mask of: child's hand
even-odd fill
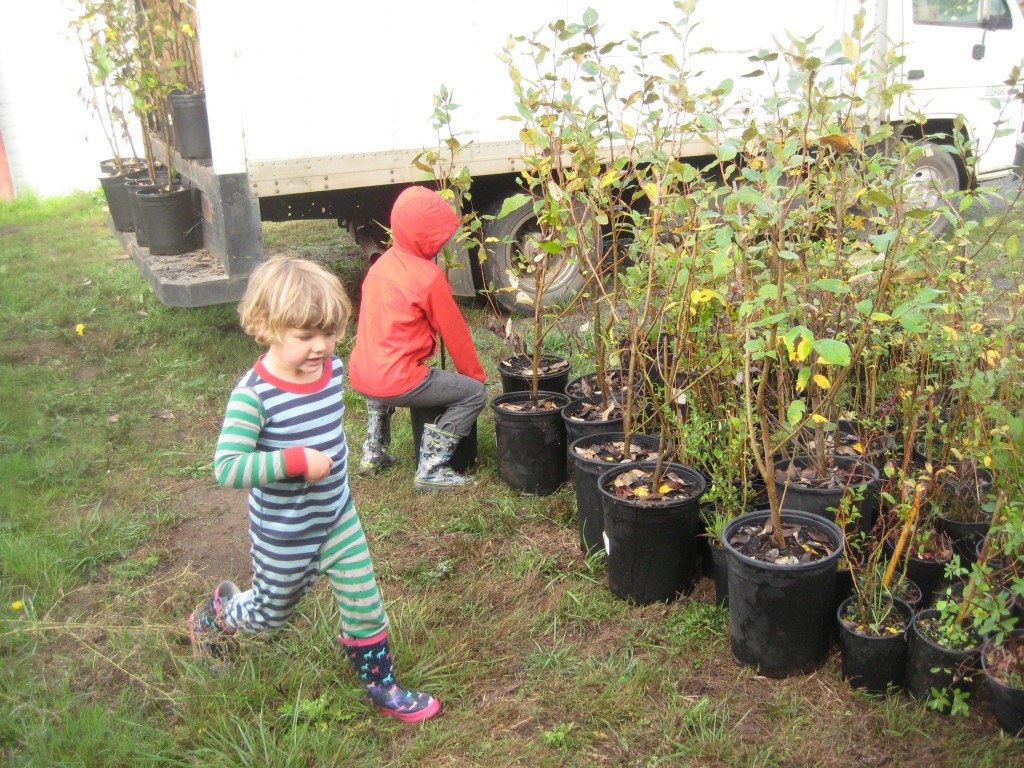
[[[314,483],[320,481],[329,474],[333,461],[330,457],[318,450],[310,448],[304,448],[307,467],[304,477],[307,482]]]

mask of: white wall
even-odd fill
[[[63,194],[75,189],[90,190],[98,188],[99,162],[112,154],[99,123],[89,115],[77,92],[87,84],[87,71],[80,49],[67,25],[77,12],[77,4],[70,0],[0,0],[0,123],[16,195],[31,189],[43,196]]]

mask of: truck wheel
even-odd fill
[[[909,167],[905,179],[907,199],[911,207],[933,211],[933,216],[926,229],[938,238],[946,233],[951,226],[949,220],[941,212],[954,210],[945,196],[959,191],[962,187],[957,161],[954,156],[933,142],[920,142],[924,150]]]
[[[481,265],[487,290],[498,305],[507,311],[522,315],[532,315],[534,311],[533,301],[536,295],[537,284],[534,275],[524,268],[530,262],[540,231],[534,212],[528,203],[504,217],[486,220],[484,228],[486,258]],[[541,304],[548,307],[570,300],[583,288],[587,281],[585,270],[573,258],[552,256],[549,262]],[[501,199],[486,213],[496,217],[501,210],[502,204]],[[520,292],[529,297],[529,301],[523,301]]]

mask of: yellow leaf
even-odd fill
[[[991,467],[993,462],[991,455],[986,455],[983,460],[983,463],[985,467]]]
[[[635,495],[639,497],[643,497],[649,495],[649,491],[645,487],[640,487],[635,489]]]
[[[598,187],[603,188],[615,183],[617,176],[617,170],[612,166],[602,177]]]
[[[666,484],[664,484],[658,488],[658,493],[664,495],[672,490],[670,486]]]
[[[85,323],[78,323],[76,326],[76,333],[80,336],[84,336],[86,328]]]
[[[821,374],[816,374],[812,377],[815,384],[822,389],[828,389],[831,387],[831,383],[828,378]]]
[[[820,143],[831,148],[838,153],[846,153],[852,148],[853,144],[852,137],[838,134],[832,134],[820,137]]]
[[[813,414],[811,417],[812,421],[819,424],[824,423],[828,421],[825,417],[818,414]]]
[[[984,352],[981,357],[989,367],[996,367],[998,364],[1001,357],[1000,353],[994,349],[989,349]]]
[[[796,358],[796,362],[802,362],[806,360],[814,346],[812,340],[802,335],[795,348]]]

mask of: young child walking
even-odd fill
[[[387,634],[388,618],[378,589],[365,536],[352,499],[347,476],[347,448],[343,425],[343,365],[333,351],[349,320],[352,308],[339,278],[318,264],[297,258],[279,257],[266,261],[252,275],[239,309],[242,328],[268,349],[231,390],[213,466],[218,482],[226,487],[247,488],[253,573],[251,589],[243,591],[227,580],[188,618],[194,655],[219,655],[217,635],[259,632],[284,626],[303,596],[324,573],[328,576],[341,614],[341,641],[352,667],[379,712],[410,722],[428,719],[441,709],[435,696],[402,688],[396,681]]]
[[[359,472],[368,474],[394,465],[397,460],[388,453],[391,415],[397,407],[444,408],[434,423],[424,425],[413,487],[422,490],[448,490],[472,485],[474,477],[458,473],[450,464],[459,443],[471,433],[486,402],[485,374],[475,350],[471,334],[454,299],[444,271],[433,260],[459,228],[459,216],[436,191],[415,185],[402,191],[394,203],[390,220],[394,244],[369,269],[362,284],[362,297],[354,346],[349,361],[351,387],[366,397],[368,421]],[[436,353],[440,336],[456,370],[443,370],[426,364]]]

